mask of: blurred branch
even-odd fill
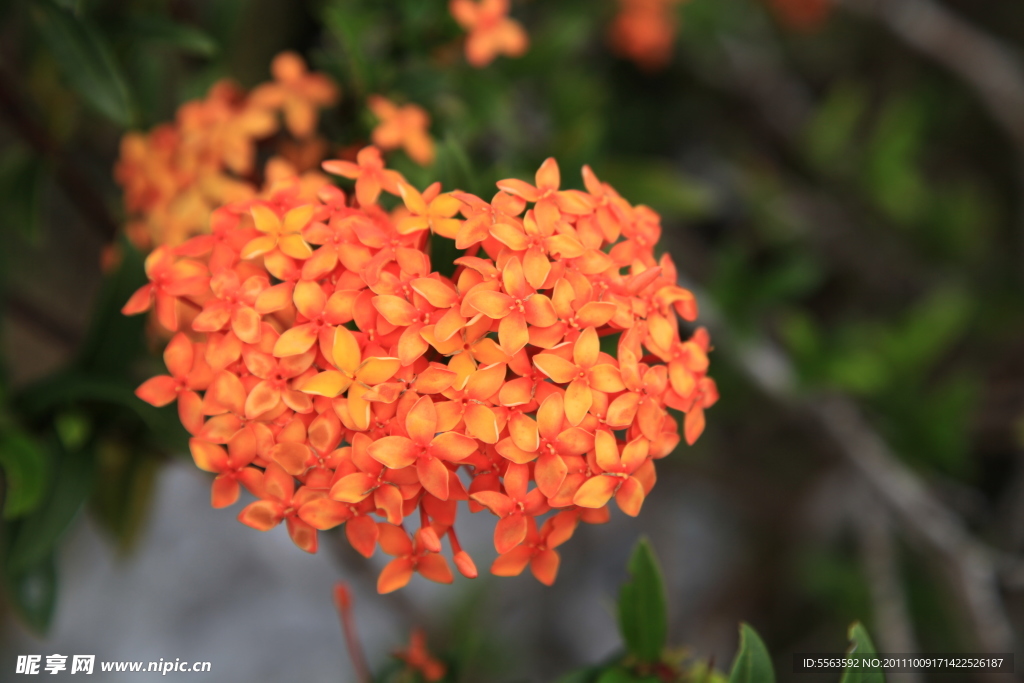
[[[0,116],[7,120],[19,139],[26,143],[40,156],[50,162],[59,185],[104,242],[110,242],[117,236],[118,224],[90,183],[51,137],[46,129],[38,123],[38,117],[33,116],[21,96],[17,78],[13,70],[13,62],[4,55],[0,55]]]
[[[1024,70],[1009,48],[932,0],[837,0],[854,12],[875,18],[910,45],[961,76],[979,95],[993,117],[1004,129],[1016,146],[1019,159],[1024,163]]]
[[[879,505],[878,495],[864,484],[854,493],[850,515],[859,535],[865,572],[871,595],[875,626],[881,651],[893,653],[917,653],[917,646],[909,613],[898,560],[897,549],[888,517]],[[916,672],[890,673],[889,680],[893,683],[918,683],[922,677]]]
[[[1016,156],[1018,193],[1024,198],[1024,69],[1012,51],[997,40],[932,0],[836,0],[852,11],[874,18],[907,43],[961,77],[977,94],[992,117],[1012,141]],[[1024,205],[1020,205],[1018,220],[1024,224]]]
[[[764,393],[781,404],[812,418],[834,442],[839,451],[867,481],[906,531],[944,559],[951,569],[950,578],[960,597],[981,648],[989,652],[1012,652],[1014,639],[1013,630],[999,591],[999,572],[1001,556],[972,536],[959,516],[942,503],[910,468],[903,464],[881,436],[867,422],[853,401],[838,395],[804,395],[799,390],[791,362],[783,351],[766,339],[752,339],[742,342],[731,332],[723,319],[710,305],[711,299],[684,281],[702,303],[702,314],[718,346],[726,350]]]
[[[4,294],[4,305],[9,312],[16,317],[21,319],[36,330],[42,332],[66,349],[73,350],[81,339],[80,331],[42,310],[19,294],[9,291]]]

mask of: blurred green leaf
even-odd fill
[[[732,667],[729,678],[729,683],[774,683],[775,677],[770,656],[764,644],[754,629],[746,623],[742,623],[740,627],[740,646]]]
[[[91,434],[92,426],[87,416],[79,412],[69,411],[58,414],[53,421],[58,436],[65,449],[72,452],[79,450],[85,443]]]
[[[557,679],[556,683],[595,683],[603,670],[599,667],[590,667],[566,674]]]
[[[132,106],[126,82],[104,39],[91,24],[55,4],[50,0],[35,0],[32,5],[32,14],[40,33],[70,86],[98,112],[120,126],[129,127],[133,120]]]
[[[873,132],[866,151],[865,184],[877,204],[895,221],[906,224],[919,220],[928,205],[930,192],[917,167],[920,151],[926,130],[927,119],[926,115],[927,107],[923,97],[901,94],[886,103]]]
[[[49,628],[55,608],[58,578],[54,555],[51,552],[31,565],[12,572],[9,567],[4,577],[7,595],[16,612],[29,627],[40,636],[45,635]]]
[[[45,451],[31,438],[19,430],[12,428],[5,428],[0,434],[0,468],[2,468],[6,487],[4,494],[3,516],[6,520],[22,516],[35,510],[42,500],[47,488],[49,471],[49,462]]]
[[[854,622],[850,627],[848,634],[850,645],[846,652],[849,656],[855,654],[870,657],[876,654],[875,648],[866,630],[859,622]],[[885,679],[882,671],[878,668],[862,667],[850,667],[845,670],[839,683],[884,683]]]
[[[646,204],[666,217],[693,219],[708,215],[714,208],[718,200],[711,188],[698,179],[685,174],[664,161],[651,159],[611,164],[593,169],[601,179],[615,187],[620,194],[634,204]],[[568,178],[564,185],[572,187],[580,183],[576,178]]]
[[[39,157],[29,154],[18,145],[11,145],[0,158],[0,226],[13,230],[23,237],[30,240],[37,238],[43,180],[45,176],[43,166]]]
[[[605,670],[597,679],[597,683],[633,683],[639,680],[631,673],[625,669],[620,667],[614,667]]]
[[[134,16],[128,20],[126,27],[137,40],[142,43],[160,43],[167,44],[191,54],[206,57],[212,57],[218,53],[219,47],[216,41],[201,29],[174,21],[165,16],[154,14]]]
[[[666,641],[667,623],[666,596],[660,569],[648,539],[641,539],[635,547],[627,568],[632,578],[621,587],[618,606],[620,627],[629,653],[642,663],[655,663],[659,661]]]
[[[94,469],[91,457],[86,452],[68,453],[56,446],[59,457],[50,489],[43,502],[31,513],[12,524],[7,564],[9,571],[16,573],[27,571],[41,562],[52,552],[61,536],[76,516],[93,487]]]
[[[894,372],[916,377],[928,371],[966,329],[973,306],[969,295],[960,288],[946,287],[935,291],[909,312],[903,324],[887,336],[886,344],[886,356]]]
[[[863,87],[853,83],[841,83],[831,89],[824,102],[815,113],[804,134],[805,138],[804,142],[806,153],[813,164],[828,171],[851,170],[856,167],[858,149],[854,139],[856,128],[862,119],[867,105],[867,97]]]
[[[159,461],[151,453],[141,450],[136,445],[106,440],[97,445],[97,478],[91,501],[91,507],[100,523],[116,540],[120,549],[126,551],[132,548],[143,526],[152,498]]]

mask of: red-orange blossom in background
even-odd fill
[[[653,255],[661,233],[659,216],[647,206],[633,206],[584,166],[583,190],[563,189],[558,164],[548,158],[530,181],[503,179],[491,200],[433,185],[419,191],[386,165],[377,147],[365,147],[353,161],[324,161],[323,171],[355,181],[351,195],[324,180],[284,169],[267,176],[274,182],[205,213],[210,232],[160,244],[146,257],[147,284],[128,300],[123,313],[138,314],[155,308],[155,319],[172,334],[163,356],[169,373],[149,379],[136,393],[157,407],[176,402],[197,467],[214,474],[212,504],[219,508],[235,504],[243,486],[257,498],[240,512],[240,522],[264,531],[284,522],[296,546],[315,553],[318,532],[343,525],[351,546],[368,558],[379,547],[393,558],[378,578],[381,593],[403,587],[415,573],[442,583],[454,579],[441,543],[447,537],[455,565],[464,576],[476,577],[475,563],[459,544],[455,526],[458,509],[495,515],[493,574],[518,575],[527,567],[545,584],[554,582],[560,561],[556,548],[569,539],[580,522],[604,523],[612,498],[624,513],[636,516],[656,480],[655,461],[671,453],[682,437],[668,407],[685,413],[682,438],[692,444],[704,429],[704,410],[717,400],[716,384],[707,376],[709,339],[702,327],[685,339],[678,323],[698,316],[693,294],[678,286],[671,257]],[[328,94],[289,60],[281,85],[249,99],[279,107],[294,135],[312,135],[316,110]],[[428,251],[429,235],[452,240],[462,254],[450,279],[433,270]],[[126,162],[121,168],[130,197],[145,198]],[[379,203],[385,193],[400,199],[392,210]],[[218,139],[232,140],[237,131],[219,130]]]

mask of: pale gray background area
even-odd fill
[[[283,528],[261,534],[236,522],[238,507],[216,511],[209,506],[209,478],[184,460],[167,466],[159,478],[153,509],[137,548],[121,557],[86,515],[75,525],[61,553],[61,592],[53,628],[46,640],[36,639],[11,620],[0,625],[0,680],[34,680],[13,675],[17,654],[95,654],[98,660],[156,661],[160,658],[213,662],[212,674],[100,673],[98,668],[88,681],[206,680],[230,683],[349,681],[354,680],[330,592],[335,581],[345,577],[353,588],[357,622],[370,662],[377,667],[406,642],[413,624],[426,626],[435,650],[447,645],[472,646],[457,625],[460,619],[470,624],[469,634],[490,638],[477,645],[479,670],[465,680],[548,680],[581,663],[600,661],[620,647],[612,606],[632,543],[644,532],[652,537],[664,565],[673,612],[672,639],[726,662],[733,648],[735,623],[711,607],[733,561],[728,549],[738,547],[722,505],[710,492],[683,482],[661,482],[635,521],[616,512],[610,525],[582,528],[565,549],[560,576],[555,586],[547,589],[529,576],[503,580],[484,573],[495,554],[491,542],[493,516],[461,512],[459,526],[464,543],[484,572],[475,582],[458,577],[454,586],[442,586],[417,578],[396,596],[377,596],[371,582],[385,558],[379,551],[368,566],[350,552],[340,554],[322,534],[321,551],[313,557],[293,547]],[[78,680],[66,672],[45,679]]]

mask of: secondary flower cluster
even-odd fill
[[[605,522],[612,498],[625,514],[637,515],[656,478],[654,461],[669,454],[682,438],[668,407],[685,412],[683,436],[691,445],[704,429],[704,410],[717,400],[716,384],[707,376],[709,340],[703,329],[681,338],[678,320],[693,321],[698,313],[693,294],[678,286],[671,258],[653,256],[661,231],[658,214],[645,206],[632,206],[584,166],[584,190],[563,190],[555,160],[543,163],[533,184],[514,179],[501,181],[491,201],[461,191],[441,192],[437,183],[420,192],[384,165],[377,147],[367,147],[353,161],[325,161],[324,171],[356,180],[352,197],[328,184],[310,199],[297,181],[256,198],[227,204],[213,213],[211,234],[155,249],[145,261],[149,281],[123,308],[127,315],[155,308],[158,321],[175,333],[163,354],[169,374],[149,379],[137,395],[158,407],[176,401],[197,466],[215,474],[211,502],[218,508],[236,503],[242,485],[258,498],[240,511],[240,522],[264,531],[284,522],[296,546],[315,553],[318,532],[342,525],[353,548],[368,558],[378,546],[394,558],[381,573],[377,588],[384,593],[403,587],[415,572],[441,583],[454,579],[440,542],[447,535],[456,567],[467,577],[477,576],[475,563],[459,544],[455,528],[459,500],[496,515],[494,574],[517,575],[527,567],[546,585],[554,581],[560,560],[555,548],[570,538],[579,522]],[[435,272],[428,251],[430,235],[452,240],[462,253],[450,278]],[[383,192],[402,199],[392,211],[378,203]]]
[[[645,70],[654,71],[663,68],[670,62],[678,25],[676,6],[683,0],[618,0],[619,10],[610,27],[610,38],[613,51],[621,56],[631,60]]]
[[[274,80],[247,92],[226,79],[215,84],[204,99],[187,102],[179,108],[175,122],[158,126],[148,133],[129,133],[123,138],[114,176],[124,189],[126,207],[131,217],[126,234],[138,248],[146,250],[161,244],[178,245],[195,234],[207,233],[211,211],[226,203],[255,197],[259,189],[256,160],[258,143],[270,139],[281,131],[281,118],[292,139],[276,139],[272,149],[277,156],[267,165],[265,180],[269,182],[317,167],[324,157],[327,145],[316,137],[319,109],[333,105],[340,95],[334,83],[323,74],[309,73],[299,55],[287,51],[275,57],[271,69]],[[328,179],[316,171],[306,174],[307,195],[311,197]]]

